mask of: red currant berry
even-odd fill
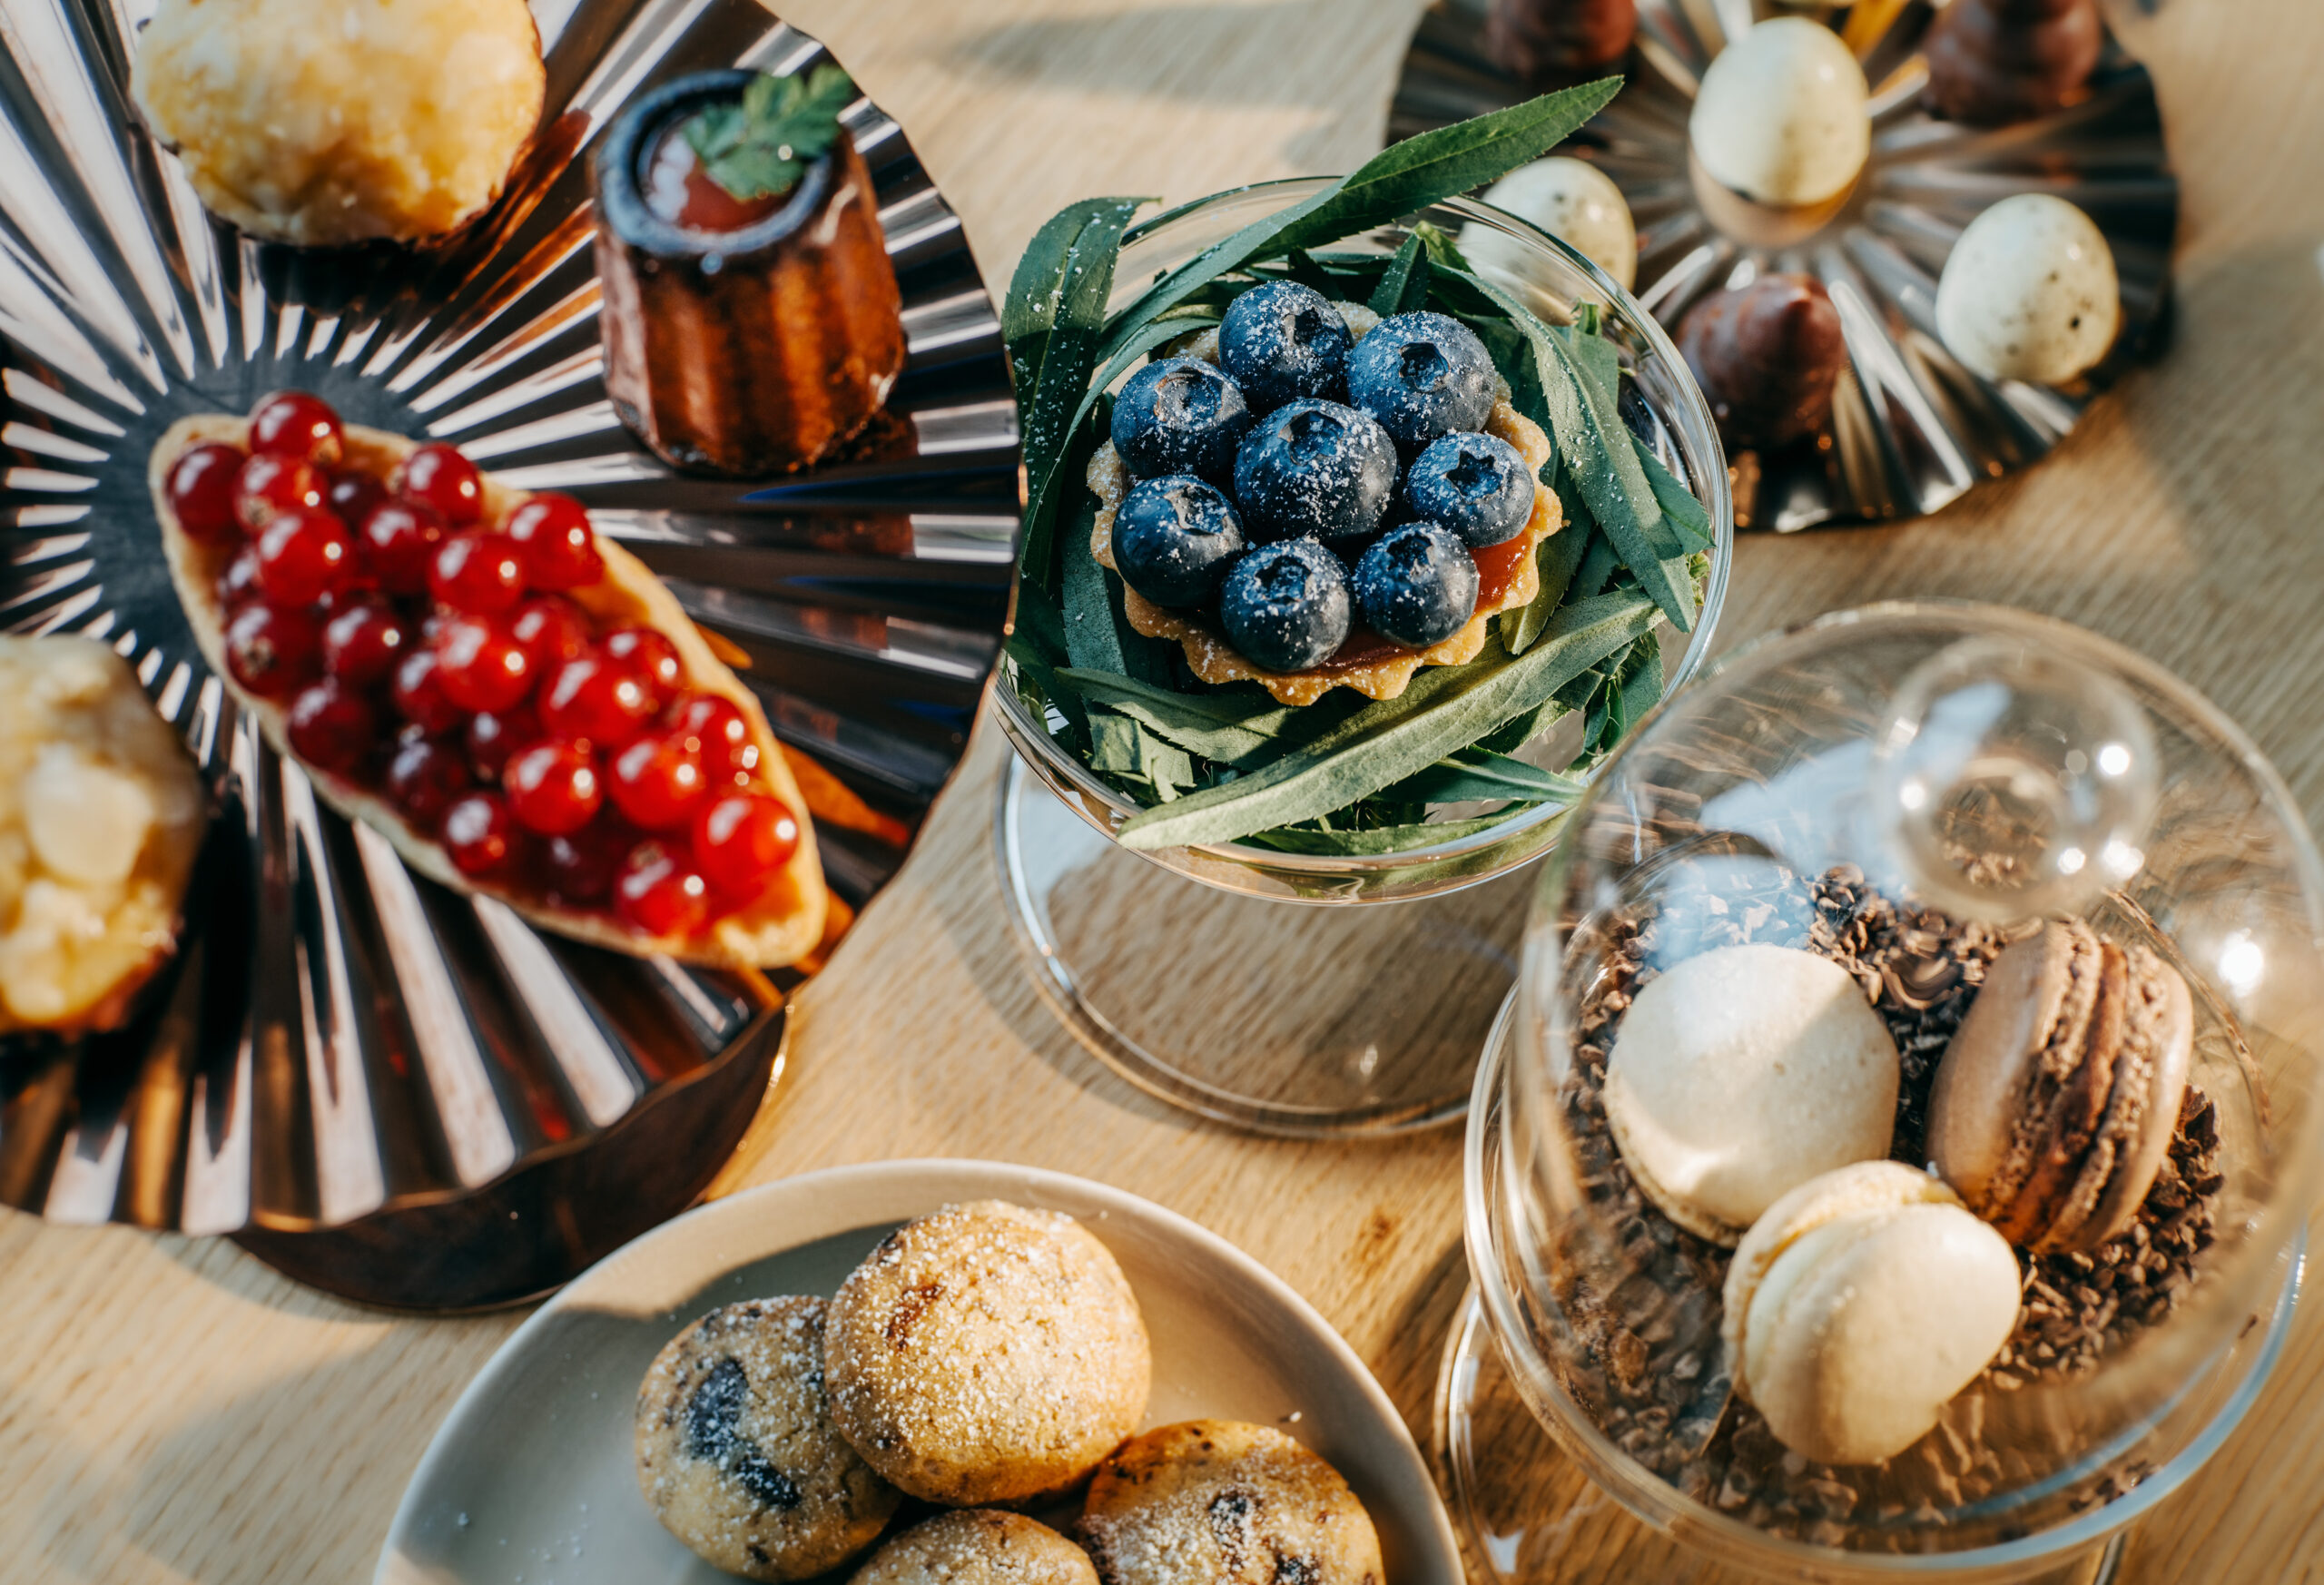
[[[743,711],[730,700],[717,694],[695,694],[682,696],[671,708],[665,720],[672,733],[688,742],[701,756],[714,786],[729,782],[738,787],[748,787],[759,767],[760,751]]]
[[[634,928],[656,937],[683,937],[695,932],[709,918],[710,905],[707,882],[660,842],[639,842],[625,858],[615,885],[615,907],[618,916]]]
[[[362,694],[329,677],[300,691],[289,710],[286,733],[291,749],[307,764],[343,774],[358,767],[379,742],[379,723],[371,704]]]
[[[322,631],[324,664],[330,674],[351,688],[369,688],[385,681],[412,644],[412,626],[392,608],[374,601],[350,605],[333,614]]]
[[[371,508],[361,520],[361,537],[369,565],[383,587],[396,595],[417,595],[428,591],[429,569],[445,532],[440,519],[430,507],[408,502],[386,501]]]
[[[406,500],[431,507],[448,526],[457,528],[477,522],[482,512],[481,479],[474,466],[448,443],[427,443],[417,448],[395,471],[389,485],[394,494]]]
[[[635,739],[614,754],[609,763],[608,793],[616,808],[633,823],[647,831],[667,830],[682,825],[700,802],[708,785],[701,758],[678,739],[660,734],[650,734]]]
[[[465,733],[465,744],[470,764],[477,776],[487,781],[497,780],[513,750],[541,739],[541,726],[531,704],[520,704],[505,711],[480,711],[468,720]]]
[[[432,648],[422,646],[407,655],[396,666],[389,696],[399,714],[430,735],[442,735],[461,725],[464,712],[444,693],[438,662]]]
[[[603,821],[572,835],[555,837],[542,844],[539,852],[540,881],[544,890],[561,901],[580,904],[600,904],[610,893],[616,873],[638,835],[625,825],[610,827]]]
[[[308,606],[359,573],[357,546],[342,523],[326,509],[318,507],[286,511],[269,521],[258,537],[260,584],[267,598],[275,605]]]
[[[478,529],[453,535],[438,547],[429,566],[428,588],[438,600],[456,610],[479,615],[502,615],[512,611],[524,599],[525,568],[513,543],[506,536]]]
[[[241,524],[236,513],[236,480],[246,458],[238,448],[222,443],[206,443],[191,448],[171,467],[164,487],[168,503],[182,529],[194,540],[213,544],[228,542],[241,533]]]
[[[704,800],[694,814],[692,834],[695,864],[717,890],[738,901],[748,901],[763,895],[794,853],[800,842],[800,826],[792,811],[779,800],[761,793],[733,792]]]
[[[655,696],[656,709],[680,693],[684,682],[684,672],[675,644],[660,632],[645,627],[623,627],[607,634],[601,647],[607,659],[635,673],[645,681]]]
[[[556,595],[542,595],[527,600],[517,610],[510,625],[512,634],[532,656],[537,667],[545,672],[583,654],[588,647],[593,629],[586,613],[572,601]]]
[[[233,514],[248,532],[256,533],[279,513],[320,508],[324,505],[325,484],[323,476],[314,466],[300,458],[261,454],[250,457],[238,468],[233,487]]]
[[[610,664],[598,655],[586,655],[559,665],[544,682],[538,703],[542,725],[551,735],[586,741],[602,749],[613,750],[635,738],[654,714],[654,700],[646,685],[631,672]]]
[[[591,755],[585,748],[570,743],[552,740],[522,747],[507,759],[501,779],[505,798],[515,819],[528,830],[546,836],[567,836],[591,822],[603,802],[603,793]]]
[[[438,678],[444,694],[454,704],[468,712],[505,710],[524,701],[537,679],[530,657],[502,623],[478,616],[457,615],[443,623],[432,645],[438,663]]]
[[[438,836],[456,869],[473,879],[494,875],[509,869],[517,855],[519,835],[503,801],[494,793],[474,791],[454,800],[443,813]]]
[[[265,398],[252,414],[249,444],[252,452],[279,455],[331,467],[339,461],[342,445],[341,423],[335,412],[319,399],[306,392],[282,391]]]
[[[247,605],[227,624],[223,640],[228,667],[236,681],[249,693],[261,698],[281,700],[313,678],[319,667],[320,635],[315,624],[304,613],[258,603]]]
[[[389,796],[411,823],[422,832],[435,831],[447,809],[455,799],[468,790],[472,779],[460,754],[440,740],[418,735],[399,743],[389,762],[384,781]]]
[[[389,499],[385,487],[372,475],[359,470],[334,474],[326,493],[326,505],[350,526],[360,526],[367,520],[371,511]]]
[[[261,597],[262,591],[259,579],[259,558],[256,546],[245,544],[217,579],[217,591],[222,604],[231,612],[253,600]]]
[[[510,514],[502,529],[519,547],[525,557],[531,586],[547,590],[566,590],[594,584],[603,576],[604,566],[586,510],[574,498],[556,493],[534,496]]]

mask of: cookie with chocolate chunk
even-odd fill
[[[1078,1532],[1105,1585],[1379,1585],[1384,1574],[1377,1534],[1362,1503],[1331,1464],[1290,1436],[1265,1425],[1199,1419],[1154,1429],[1128,1442],[1101,1465],[1091,1483]]]
[[[902,1499],[840,1435],[832,1422],[823,1378],[824,1301],[803,1296],[735,1303],[713,1311],[679,1334],[656,1357],[641,1387],[635,1415],[635,1458],[640,1488],[663,1525],[703,1559],[729,1572],[763,1582],[803,1580],[832,1569],[872,1545]]]

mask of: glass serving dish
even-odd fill
[[[1118,850],[1113,834],[1139,807],[1067,752],[1029,712],[1004,662],[994,706],[1017,753],[1002,786],[995,833],[1013,919],[1045,999],[1095,1055],[1142,1089],[1207,1117],[1266,1132],[1306,1135],[1395,1131],[1441,1123],[1463,1110],[1477,1048],[1515,969],[1514,882],[1489,886],[1556,845],[1566,812],[1547,804],[1437,845],[1376,856],[1301,856],[1243,842],[1140,851]],[[1706,507],[1715,538],[1692,632],[1660,626],[1666,694],[1685,684],[1702,662],[1725,597],[1733,532],[1727,472],[1709,411],[1683,360],[1653,318],[1586,259],[1523,221],[1457,198],[1335,247],[1391,255],[1419,220],[1453,232],[1475,223],[1519,241],[1531,261],[1523,288],[1535,312],[1554,325],[1590,303],[1622,357],[1622,418]],[[1124,236],[1112,307],[1120,308],[1158,276],[1252,222],[1310,198],[1331,182],[1303,177],[1222,192],[1147,221]],[[1580,745],[1580,718],[1569,714],[1519,753],[1551,771],[1571,765]],[[1431,819],[1474,818],[1492,806],[1464,804],[1433,810]],[[1156,951],[1156,920],[1168,930],[1168,953]]]
[[[1474,1288],[1449,1341],[1438,1391],[1438,1449],[1479,1562],[1495,1579],[2100,1579],[2111,1569],[2120,1531],[2201,1464],[2252,1403],[2281,1346],[2295,1300],[2319,1157],[2318,1056],[2324,1035],[2324,866],[2287,788],[2240,730],[2180,681],[2132,653],[2061,623],[1994,607],[1928,602],[1846,612],[1743,651],[1659,714],[1608,763],[1538,880],[1520,983],[1480,1068],[1466,1149],[1466,1237]],[[1631,992],[1699,952],[1744,940],[1822,950],[1868,985],[1902,1055],[1896,1158],[1925,1165],[1912,1117],[2000,941],[2034,928],[2034,916],[2080,918],[2108,940],[2150,948],[2184,977],[2193,1001],[2192,1061],[2168,1158],[2129,1228],[2086,1255],[2019,1255],[2025,1301],[2010,1340],[1919,1442],[1880,1465],[1816,1466],[1783,1447],[1730,1382],[1718,1287],[1725,1253],[1689,1240],[1636,1195],[1603,1115],[1605,1065]],[[1590,1492],[1591,1482],[1652,1531],[1645,1534]]]

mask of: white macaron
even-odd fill
[[[1644,985],[1624,1016],[1608,1059],[1603,1101],[1613,1141],[1640,1189],[1674,1222],[1704,1238],[1732,1245],[1768,1206],[1800,1183],[1847,1163],[1886,1156],[1892,1137],[1901,1070],[1895,1044],[1854,979],[1829,960],[1798,949],[1746,943],[1689,957]]]
[[[1730,1380],[1787,1447],[1813,1462],[1838,1465],[1876,1463],[1902,1452],[1935,1426],[1945,1406],[1984,1369],[2015,1328],[2021,1288],[2017,1260],[2004,1238],[1969,1212],[1942,1180],[1897,1162],[1853,1164],[1804,1184],[1769,1207],[1738,1246],[1724,1286],[1722,1328]]]

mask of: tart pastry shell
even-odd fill
[[[1549,439],[1539,427],[1503,399],[1496,401],[1482,428],[1517,449],[1537,478],[1533,511],[1519,536],[1516,571],[1496,602],[1480,607],[1460,631],[1423,650],[1401,649],[1347,664],[1335,659],[1295,674],[1265,672],[1245,657],[1205,618],[1156,605],[1124,585],[1125,613],[1132,627],[1145,636],[1178,642],[1194,674],[1207,684],[1255,681],[1283,704],[1313,704],[1333,687],[1346,687],[1375,701],[1399,697],[1421,666],[1462,665],[1476,658],[1483,647],[1492,616],[1529,605],[1540,592],[1537,547],[1563,527],[1562,507],[1554,491],[1538,482],[1539,471],[1552,457]],[[1109,570],[1116,570],[1110,546],[1111,529],[1131,480],[1109,440],[1094,454],[1087,473],[1088,487],[1100,498],[1090,541],[1093,558]]]
[[[187,448],[214,440],[247,448],[249,421],[226,415],[201,415],[180,420],[167,430],[150,458],[148,478],[172,578],[205,660],[241,709],[252,715],[273,747],[304,769],[320,797],[339,812],[379,832],[413,870],[463,894],[491,896],[543,930],[617,951],[729,969],[772,968],[792,964],[813,952],[822,938],[828,902],[812,822],[786,759],[756,699],[714,652],[666,588],[636,556],[604,535],[596,540],[606,571],[597,583],[564,593],[602,624],[652,626],[676,646],[691,688],[726,698],[741,710],[760,752],[759,776],[798,817],[800,843],[783,871],[759,903],[718,919],[697,936],[658,938],[626,928],[610,915],[555,908],[537,898],[476,885],[455,867],[440,845],[417,832],[384,798],[368,788],[305,763],[288,745],[286,705],[255,697],[240,687],[227,666],[222,635],[227,615],[216,594],[216,579],[237,546],[203,545],[183,533],[169,506],[165,484],[171,467]],[[342,467],[384,477],[419,444],[400,435],[350,425],[345,428]],[[530,496],[487,476],[483,476],[483,522],[497,523]]]

